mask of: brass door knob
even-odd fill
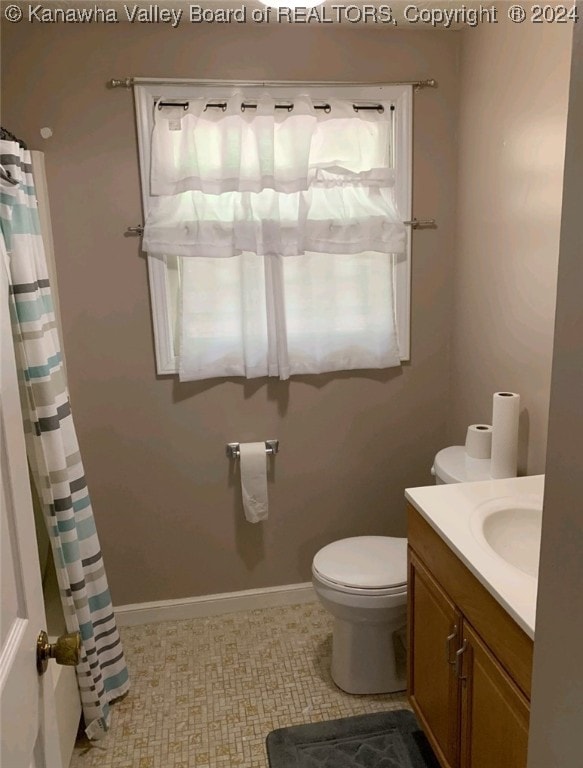
[[[57,664],[71,666],[75,666],[79,663],[80,659],[81,640],[79,632],[64,634],[57,638],[56,643],[50,643],[46,631],[41,631],[37,640],[37,668],[39,675],[45,674],[47,668],[49,659],[54,658]]]

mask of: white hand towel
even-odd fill
[[[264,441],[254,443],[241,443],[239,447],[242,498],[246,519],[253,524],[266,519],[268,515],[267,472],[267,460],[266,447]]]

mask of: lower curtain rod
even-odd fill
[[[131,88],[135,85],[162,85],[225,86],[254,87],[283,87],[287,86],[296,87],[306,87],[321,86],[338,87],[342,86],[349,87],[355,86],[364,87],[410,85],[416,90],[421,90],[427,88],[438,88],[436,79],[384,82],[362,82],[320,81],[231,81],[204,79],[181,79],[147,78],[126,77],[119,79],[111,79],[108,83],[109,88]]]

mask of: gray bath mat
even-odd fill
[[[266,742],[270,768],[439,768],[437,761],[412,712],[405,710],[370,714],[273,730],[267,737]]]

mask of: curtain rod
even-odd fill
[[[252,87],[265,86],[272,87],[299,86],[310,87],[314,86],[347,87],[355,86],[364,87],[410,85],[416,90],[428,88],[437,88],[439,83],[434,79],[384,82],[361,82],[321,81],[308,82],[304,81],[231,81],[207,79],[179,79],[126,77],[119,79],[111,79],[107,85],[111,88],[124,88],[129,89],[136,85],[158,85],[229,86]]]
[[[176,101],[157,101],[157,107],[159,110],[165,107],[181,107],[186,111],[189,107],[189,101]],[[384,110],[383,104],[363,105],[353,104],[353,108],[355,112],[364,111],[376,111],[382,114]],[[226,111],[228,106],[228,102],[208,102],[205,106],[203,112],[210,108],[217,108]],[[274,108],[280,110],[285,110],[292,113],[294,106],[294,102],[286,102],[288,103],[275,104]],[[331,105],[327,103],[322,104],[317,104],[313,105],[314,109],[323,111],[326,113],[331,113]],[[245,111],[248,109],[257,109],[259,104],[251,102],[241,102],[241,111]],[[389,110],[394,111],[395,107],[391,105]]]

